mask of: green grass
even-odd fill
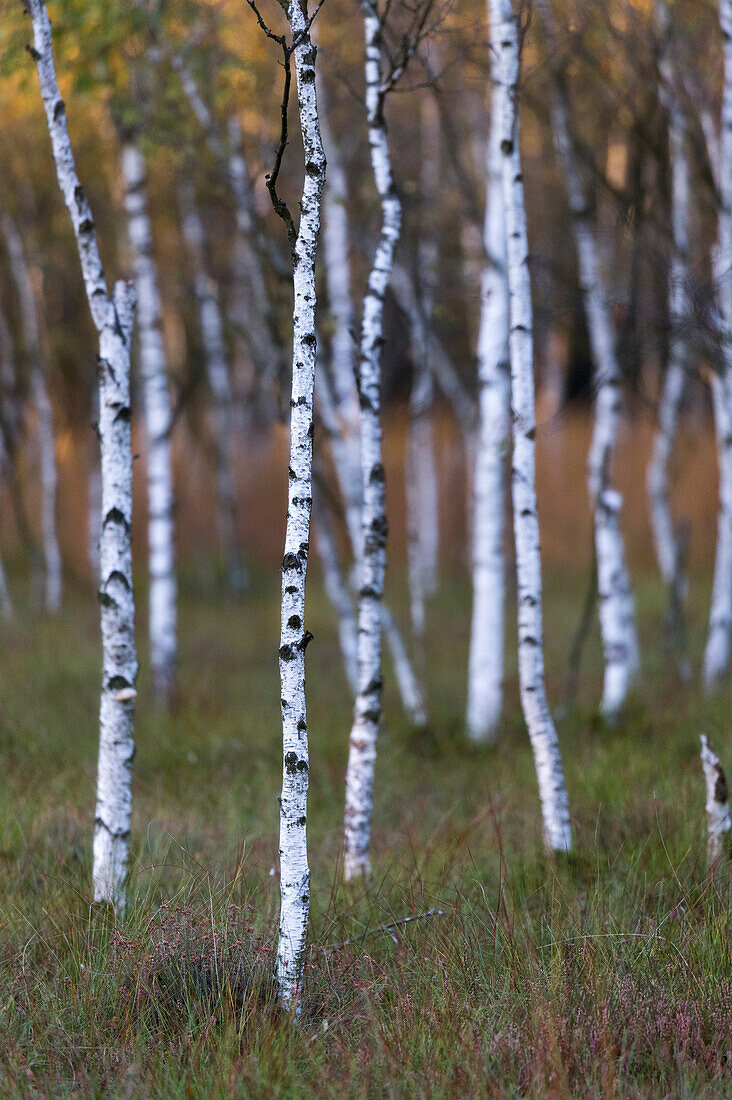
[[[572,861],[552,866],[543,858],[533,766],[518,704],[515,659],[509,662],[505,720],[495,748],[467,746],[462,729],[470,593],[460,583],[446,584],[432,608],[429,647],[430,729],[417,735],[405,723],[390,685],[377,769],[372,881],[347,888],[338,858],[350,706],[328,608],[314,583],[309,598],[308,698],[311,745],[310,847],[313,884],[307,991],[300,1023],[281,1018],[273,1001],[271,975],[278,895],[274,871],[280,767],[277,671],[278,579],[270,577],[234,606],[183,585],[181,707],[169,718],[152,710],[144,662],[138,711],[131,900],[128,917],[118,925],[89,899],[99,665],[96,608],[73,594],[59,622],[21,622],[3,628],[0,709],[0,1096],[217,1097],[732,1096],[732,973],[730,967],[730,900],[727,875],[706,879],[699,733],[705,732],[728,764],[728,695],[711,702],[680,686],[658,643],[662,593],[656,582],[641,582],[639,600],[645,663],[642,681],[622,723],[608,730],[595,717],[601,672],[597,636],[588,643],[578,708],[560,728],[576,839]],[[557,570],[547,575],[546,613],[550,694],[561,697],[565,654],[581,603],[584,578]],[[693,593],[691,644],[698,667],[707,591]],[[379,927],[436,908],[442,912],[384,930]]]

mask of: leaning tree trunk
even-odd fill
[[[238,530],[238,516],[234,470],[232,407],[232,395],[225,344],[223,322],[217,286],[207,270],[204,230],[196,204],[194,189],[189,180],[182,180],[179,191],[183,230],[191,260],[208,384],[213,402],[213,439],[215,455],[219,522],[226,563],[229,588],[233,592],[242,592],[248,584]]]
[[[638,669],[638,647],[632,591],[626,565],[622,536],[618,526],[617,537],[608,540],[602,533],[608,516],[602,500],[605,490],[613,491],[613,505],[620,499],[611,486],[612,467],[616,449],[621,413],[621,377],[605,290],[603,286],[596,239],[572,141],[569,100],[549,0],[537,0],[545,27],[554,65],[553,76],[552,129],[558,155],[563,167],[579,269],[580,287],[585,307],[594,367],[595,399],[595,417],[588,463],[588,488],[594,516],[603,645],[605,661],[605,676],[601,710],[606,717],[614,718],[623,705]],[[607,560],[602,559],[607,552],[613,555]]]
[[[705,688],[709,691],[717,687],[727,670],[730,658],[730,641],[732,630],[732,0],[719,0],[719,16],[723,39],[724,67],[721,126],[718,153],[718,187],[719,191],[718,240],[714,265],[717,285],[722,332],[722,368],[712,381],[712,392],[719,470],[719,506],[714,577],[708,634],[704,657],[703,675]]]
[[[508,347],[509,305],[506,275],[506,248],[502,190],[501,135],[505,90],[502,84],[494,82],[491,109],[491,124],[486,161],[487,182],[484,239],[486,258],[481,287],[481,315],[478,347],[479,431],[474,476],[472,558],[473,602],[468,677],[467,728],[471,738],[479,741],[492,740],[501,713],[504,665],[504,610],[505,588],[504,537],[504,472],[508,433],[509,379]]]
[[[546,698],[544,669],[540,545],[535,484],[535,435],[532,315],[529,258],[519,142],[518,89],[519,67],[518,22],[512,11],[511,0],[490,0],[492,49],[498,62],[498,74],[504,104],[501,130],[502,184],[507,244],[507,266],[510,312],[511,409],[513,426],[513,454],[512,487],[518,590],[519,665],[522,704],[534,755],[542,810],[546,848],[562,852],[572,848],[568,801],[557,737]]]
[[[41,527],[44,564],[44,606],[47,613],[54,614],[60,608],[62,587],[62,563],[57,534],[56,518],[57,474],[52,408],[46,383],[37,310],[31,278],[20,234],[15,224],[8,214],[4,213],[2,217],[3,232],[6,240],[13,279],[17,290],[30,365],[31,389],[38,416],[38,435],[40,459],[41,494]]]
[[[319,81],[318,91],[321,108],[322,129],[329,167],[323,202],[324,257],[327,279],[327,294],[333,326],[330,361],[332,383],[324,370],[318,384],[318,407],[328,435],[356,572],[360,570],[363,541],[359,395],[355,378],[355,357],[349,252],[347,179],[337,144],[327,128],[327,109],[323,109],[324,85]],[[403,707],[414,726],[424,726],[426,718],[422,694],[398,626],[393,616],[385,611],[384,630]]]
[[[126,140],[122,150],[122,171],[126,189],[125,198],[129,237],[138,292],[138,318],[140,362],[147,447],[149,590],[149,617],[150,657],[155,695],[158,700],[170,702],[175,692],[177,652],[177,585],[175,561],[171,440],[172,412],[162,332],[162,316],[157,273],[153,252],[152,231],[147,201],[146,167],[143,155],[135,141]]]
[[[346,780],[344,873],[347,881],[370,870],[370,831],[376,746],[381,715],[382,685],[381,653],[387,526],[384,467],[382,462],[381,391],[381,350],[383,339],[383,305],[401,225],[401,206],[392,175],[381,89],[381,25],[376,0],[362,0],[366,47],[366,107],[373,174],[381,201],[382,221],[381,234],[365,293],[359,363],[359,380],[362,492],[362,547],[359,601],[359,688],[355,702]]]
[[[282,1005],[299,1010],[303,980],[310,891],[306,828],[309,761],[305,690],[305,650],[311,635],[305,630],[305,583],[308,555],[312,498],[313,402],[316,359],[316,302],[315,265],[326,162],[320,133],[315,83],[315,52],[306,11],[298,0],[291,0],[288,16],[293,36],[300,122],[306,168],[300,205],[301,219],[293,247],[294,309],[288,507],[282,574],[281,629],[279,659],[283,729],[283,780],[280,804],[280,864],[281,904],[277,956],[277,977]]]
[[[53,59],[51,27],[44,0],[28,0],[34,39],[33,57],[36,63],[59,184],[73,224],[86,292],[99,340],[98,364],[102,468],[101,579],[99,592],[104,660],[100,715],[100,739],[94,843],[94,898],[122,910],[127,872],[131,803],[135,683],[137,668],[135,641],[131,541],[132,503],[132,461],[129,392],[130,345],[135,303],[135,287],[118,281],[111,298],[106,287],[91,210],[77,175],[67,126],[65,106],[58,89]]]

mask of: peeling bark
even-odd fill
[[[519,669],[522,704],[534,755],[543,819],[545,844],[550,851],[565,852],[572,848],[568,801],[558,741],[546,698],[544,667],[540,543],[535,484],[535,434],[532,315],[528,246],[519,142],[518,91],[519,65],[518,22],[512,11],[511,0],[490,0],[491,44],[496,59],[504,106],[501,129],[502,189],[506,227],[510,321],[511,405],[513,428],[512,488],[518,591]]]
[[[100,397],[100,431],[102,460],[101,580],[99,593],[103,648],[103,674],[100,713],[100,739],[94,843],[94,899],[111,903],[118,912],[122,910],[127,872],[131,806],[131,769],[134,752],[133,729],[137,661],[135,643],[131,540],[132,502],[132,463],[129,391],[130,345],[136,296],[134,286],[118,281],[111,298],[106,287],[91,208],[78,178],[67,127],[65,106],[59,94],[53,59],[51,28],[44,0],[26,0],[33,24],[33,49],[59,183],[73,225],[90,312],[99,336],[98,374]]]

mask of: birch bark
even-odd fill
[[[280,806],[280,865],[281,903],[277,958],[277,979],[284,1008],[299,1010],[302,990],[310,893],[306,827],[309,762],[305,690],[305,649],[311,637],[304,627],[305,583],[309,544],[312,500],[313,398],[316,360],[316,298],[315,267],[326,162],[320,132],[315,82],[316,50],[311,38],[306,6],[298,0],[291,0],[287,13],[293,40],[300,124],[303,140],[305,167],[299,228],[292,248],[294,300],[289,482],[285,550],[282,566],[282,599],[279,659],[283,729],[283,779]]]
[[[330,442],[356,573],[360,570],[363,543],[359,397],[355,369],[354,313],[352,304],[348,222],[348,195],[346,174],[338,146],[329,130],[324,85],[319,81],[318,87],[323,137],[329,165],[323,204],[324,252],[329,307],[333,323],[330,357],[332,382],[324,370],[318,382],[319,408]],[[422,726],[427,722],[421,691],[398,626],[388,610],[383,624],[404,711],[415,726]]]
[[[553,61],[552,133],[565,178],[578,263],[580,287],[586,311],[594,368],[595,416],[587,470],[590,501],[594,517],[599,589],[604,606],[600,619],[605,662],[605,675],[601,710],[608,719],[615,717],[624,703],[638,669],[638,647],[632,591],[626,565],[622,535],[617,523],[610,539],[604,532],[610,513],[623,501],[610,485],[621,415],[621,377],[615,349],[614,336],[599,262],[598,249],[571,137],[570,106],[562,69],[550,0],[537,0]],[[613,505],[610,511],[602,505],[601,497],[606,490],[611,491]],[[605,588],[600,581],[600,574],[604,578]]]
[[[57,475],[53,413],[46,382],[37,309],[31,277],[20,233],[11,217],[5,211],[2,216],[2,227],[7,246],[13,280],[17,289],[30,367],[31,389],[38,416],[38,437],[40,461],[41,501],[41,529],[44,564],[44,606],[47,613],[54,614],[59,610],[62,591],[62,563],[57,534],[56,517]]]
[[[95,900],[110,902],[118,912],[123,908],[130,826],[135,684],[137,665],[135,642],[131,544],[132,496],[132,463],[129,392],[130,345],[136,296],[134,286],[119,281],[110,297],[105,283],[94,222],[86,195],[78,179],[67,127],[65,105],[59,94],[53,58],[51,28],[44,0],[27,0],[33,27],[33,50],[60,187],[73,225],[90,311],[99,336],[100,431],[102,455],[102,498],[100,603],[103,649],[103,674],[100,713],[100,733],[93,871]]]
[[[500,717],[503,693],[505,572],[504,551],[504,473],[509,427],[508,411],[510,390],[508,352],[509,302],[506,275],[506,244],[502,189],[501,130],[504,112],[505,86],[498,82],[493,83],[490,132],[486,154],[486,203],[484,227],[485,264],[481,284],[481,313],[478,348],[479,427],[474,479],[472,543],[472,569],[473,601],[468,676],[467,727],[470,738],[479,741],[492,740]]]
[[[728,788],[726,777],[718,756],[709,745],[705,735],[701,735],[701,758],[706,790],[707,838],[707,866],[711,871],[719,863],[724,855],[728,840],[728,835],[732,826],[730,815]]]
[[[359,363],[359,382],[362,492],[362,550],[359,601],[359,688],[355,702],[346,779],[344,874],[347,881],[370,870],[370,829],[377,736],[381,717],[382,687],[381,650],[387,527],[384,472],[381,449],[382,432],[380,417],[381,389],[381,351],[383,328],[383,303],[391,272],[394,253],[401,226],[401,206],[392,175],[381,87],[381,25],[376,0],[362,0],[365,36],[366,109],[373,175],[381,202],[382,218],[381,233],[365,294]]]
[[[714,263],[722,330],[721,346],[723,362],[722,370],[712,380],[712,393],[719,471],[719,503],[715,565],[708,634],[704,657],[703,677],[707,692],[718,686],[729,666],[732,625],[732,0],[719,0],[719,18],[723,42],[724,71],[720,136],[718,147],[718,241]]]
[[[215,452],[219,526],[227,567],[228,584],[231,592],[241,592],[248,586],[238,530],[238,515],[234,474],[232,395],[224,336],[223,321],[217,285],[209,274],[206,255],[204,230],[196,204],[194,189],[189,180],[182,180],[178,189],[183,231],[191,261],[208,385],[213,404],[213,440]]]
[[[163,341],[161,307],[147,199],[146,164],[138,145],[133,140],[125,140],[122,150],[122,173],[126,187],[125,200],[128,233],[138,294],[138,329],[147,453],[149,589],[149,619],[150,655],[154,691],[158,701],[171,702],[175,691],[177,651],[177,584],[175,561],[171,440],[172,412]]]
[[[498,63],[498,79],[502,87],[503,113],[501,128],[502,188],[506,229],[510,321],[511,407],[513,427],[512,489],[518,589],[519,669],[522,704],[534,755],[543,818],[545,843],[549,850],[565,852],[572,848],[568,801],[557,737],[546,698],[544,669],[540,545],[535,483],[535,433],[531,295],[528,246],[519,143],[518,88],[519,68],[518,22],[512,11],[511,0],[490,0],[491,46]]]
[[[425,627],[425,600],[437,590],[439,534],[438,486],[433,437],[434,381],[429,362],[430,351],[428,333],[432,320],[439,253],[433,213],[439,190],[440,143],[439,113],[434,97],[429,94],[421,99],[420,112],[421,162],[420,170],[421,204],[418,251],[421,298],[421,310],[413,315],[411,329],[413,357],[413,375],[409,406],[406,473],[408,534],[408,555],[412,626],[423,658]]]
[[[668,295],[672,328],[668,362],[663,383],[658,413],[658,424],[654,437],[652,454],[647,471],[647,488],[655,549],[662,577],[668,586],[676,581],[679,550],[670,502],[669,470],[684,390],[689,351],[685,330],[688,323],[689,249],[689,166],[685,149],[685,125],[682,107],[675,89],[675,75],[669,51],[668,0],[662,0],[657,6],[657,16],[662,42],[659,63],[660,76],[659,95],[667,115],[670,159],[673,250],[670,268]]]

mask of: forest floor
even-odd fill
[[[386,716],[377,767],[372,880],[346,888],[340,869],[340,828],[350,708],[329,610],[314,582],[309,598],[308,700],[311,747],[310,846],[313,887],[306,997],[299,1023],[281,1017],[273,1001],[271,980],[278,896],[275,862],[280,763],[277,578],[261,579],[239,603],[199,591],[193,573],[183,584],[180,631],[182,654],[180,703],[173,717],[154,713],[150,700],[144,650],[138,713],[130,909],[122,923],[90,903],[90,856],[96,759],[99,647],[96,606],[72,591],[60,620],[19,622],[2,627],[2,692],[0,696],[0,1095],[126,1097],[713,1097],[732,1095],[732,986],[729,877],[705,875],[704,793],[698,735],[704,731],[731,771],[729,692],[711,702],[681,685],[659,642],[663,595],[656,581],[638,578],[644,669],[637,693],[618,726],[606,728],[596,716],[601,668],[596,630],[587,646],[579,705],[560,728],[575,835],[575,855],[552,866],[542,854],[538,800],[529,746],[519,707],[511,619],[505,716],[496,747],[470,747],[463,735],[469,595],[466,585],[446,583],[430,610],[428,672],[431,727],[417,734],[405,724],[387,671]],[[569,640],[580,613],[585,577],[553,568],[546,577],[547,658],[551,699],[561,698]],[[698,671],[709,588],[692,591],[691,652]]]

